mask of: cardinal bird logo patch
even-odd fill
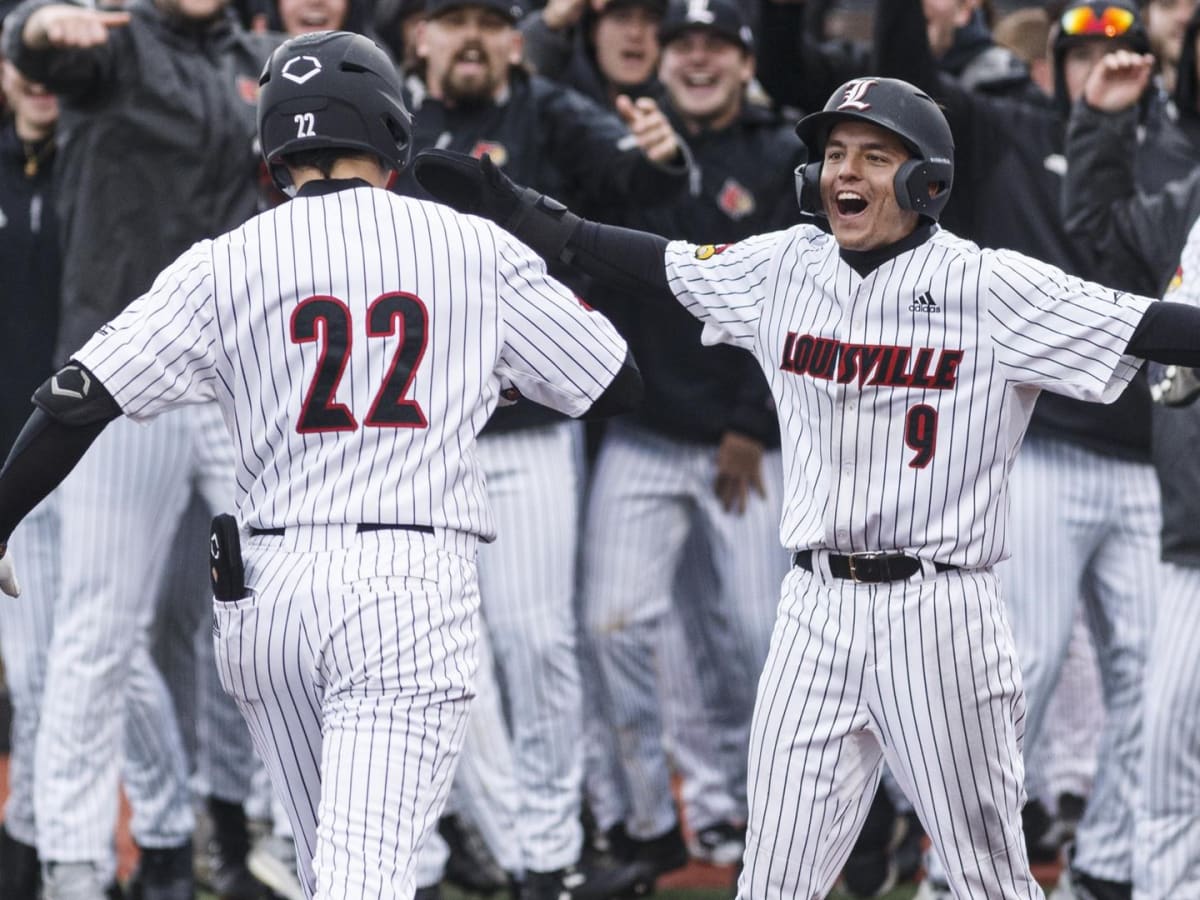
[[[498,167],[502,168],[508,161],[508,152],[504,145],[497,142],[487,141],[480,140],[476,143],[470,152],[470,156],[477,159],[481,159],[485,154],[489,155],[493,163]]]
[[[1182,266],[1178,266],[1170,282],[1166,289],[1167,293],[1174,291],[1181,287],[1183,283],[1183,276],[1184,274]]]
[[[739,220],[755,211],[755,203],[753,195],[742,185],[733,178],[728,178],[720,190],[717,198],[719,207],[732,219]]]
[[[706,260],[723,252],[732,244],[726,243],[715,245],[711,244],[703,245],[697,248],[695,252],[695,258],[699,260]]]

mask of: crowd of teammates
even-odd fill
[[[4,314],[0,445],[13,444],[35,387],[184,249],[286,199],[264,176],[253,140],[255,92],[262,64],[283,35],[330,29],[361,31],[387,47],[403,74],[416,151],[433,147],[489,156],[510,176],[599,220],[717,246],[801,222],[790,171],[805,158],[792,126],[850,76],[903,77],[942,103],[956,139],[955,189],[941,223],[985,247],[1010,248],[1125,291],[1193,299],[1199,254],[1187,236],[1200,214],[1200,12],[1193,0],[1025,5],[1002,17],[976,0],[882,0],[871,10],[874,33],[854,42],[825,35],[826,4],[741,0],[550,0],[538,10],[502,0],[144,0],[107,13],[29,0],[7,10],[3,31],[5,120],[0,136],[0,306]],[[435,897],[442,879],[531,898],[638,896],[693,857],[726,866],[740,860],[745,830],[749,718],[788,559],[775,534],[783,501],[779,429],[762,372],[741,350],[705,345],[701,325],[680,309],[633,312],[631,300],[565,271],[556,273],[619,326],[638,360],[647,389],[642,409],[594,431],[526,400],[496,412],[479,443],[500,539],[478,553],[484,632],[476,698],[446,816],[422,858],[419,897]],[[223,897],[303,896],[287,819],[257,766],[244,723],[216,680],[209,589],[198,560],[211,514],[232,508],[237,471],[216,406],[165,416],[148,426],[115,422],[72,476],[20,528],[25,596],[0,602],[0,653],[14,710],[8,799],[0,832],[0,898],[193,897],[197,877]],[[1000,571],[1025,691],[1025,836],[1032,860],[1066,862],[1059,898],[1169,900],[1200,896],[1200,738],[1194,710],[1200,679],[1190,648],[1200,627],[1200,519],[1191,453],[1200,412],[1156,407],[1144,375],[1111,407],[1042,394],[1012,477],[1012,556]],[[869,897],[924,868],[923,896],[950,897],[935,856],[920,857],[920,824],[900,789],[886,776],[844,873],[847,890]],[[129,797],[141,863],[130,884],[118,886],[112,840],[118,783]],[[274,823],[253,842],[247,817]],[[425,196],[410,175],[392,189]]]

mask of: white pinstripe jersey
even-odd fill
[[[494,537],[492,517],[473,447],[475,438],[508,387],[570,415],[580,415],[605,390],[624,360],[626,344],[604,317],[583,307],[565,287],[550,278],[537,255],[490,223],[439,205],[364,187],[299,197],[214,240],[197,243],[160,275],[151,289],[95,335],[75,357],[95,374],[128,416],[142,420],[179,404],[216,398],[236,443],[239,520],[254,527],[346,523],[423,524]]]
[[[943,230],[862,277],[840,258],[836,240],[813,226],[803,225],[716,249],[672,241],[666,253],[666,275],[677,298],[705,324],[705,342],[725,341],[753,352],[765,369],[780,416],[787,483],[780,538],[789,549],[826,548],[846,553],[872,550],[905,551],[926,559],[968,567],[988,566],[1006,556],[1007,476],[1040,388],[1090,400],[1113,401],[1141,362],[1122,354],[1150,299],[1116,293],[1014,252],[984,250]]]

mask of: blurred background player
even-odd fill
[[[30,0],[6,19],[4,50],[19,70],[60,95],[65,139],[59,145],[57,209],[63,239],[62,315],[56,358],[65,359],[88,335],[148,286],[158,270],[191,243],[244,221],[257,207],[254,107],[256,77],[275,39],[244,33],[220,0],[136,3],[126,12],[101,12],[39,0]],[[129,789],[146,797],[130,824],[142,851],[138,882],[146,899],[188,897],[193,889],[191,835],[194,822],[185,756],[173,706],[149,651],[150,626],[172,534],[194,479],[205,480],[214,508],[227,507],[231,470],[213,471],[229,444],[214,408],[209,414],[178,412],[145,429],[124,422],[110,429],[61,492],[73,515],[62,527],[61,586],[56,603],[37,750],[35,805],[47,896],[100,896],[115,817],[123,719],[109,710],[138,703],[149,712],[127,744]]]
[[[582,847],[580,808],[583,763],[581,687],[578,665],[574,602],[579,486],[579,426],[532,403],[499,409],[480,436],[479,451],[501,539],[481,552],[479,573],[482,608],[506,702],[523,805],[518,819],[524,871],[523,897],[557,897],[565,884],[590,875],[576,870]],[[678,195],[686,187],[687,169],[671,127],[657,107],[626,103],[627,123],[579,94],[522,68],[522,41],[516,26],[524,10],[510,0],[429,0],[417,33],[418,70],[405,81],[414,119],[413,148],[447,147],[478,156],[486,154],[514,176],[589,205],[617,200],[651,202]],[[418,196],[428,196],[407,173],[395,189]],[[617,886],[629,884],[628,873],[606,872]]]
[[[700,326],[683,309],[665,305],[637,310],[637,301],[601,287],[591,293],[600,308],[609,309],[645,365],[646,400],[634,415],[610,425],[599,454],[589,496],[582,557],[582,616],[599,661],[612,712],[627,803],[615,852],[642,867],[647,884],[687,860],[673,797],[659,705],[668,670],[678,671],[666,620],[673,603],[697,651],[724,695],[703,699],[692,712],[692,726],[714,737],[722,755],[715,761],[729,805],[717,819],[691,821],[694,855],[725,864],[739,860],[745,820],[745,759],[753,692],[766,652],[775,609],[777,581],[788,568],[785,555],[770,548],[781,507],[782,477],[776,420],[766,385],[751,356],[730,348],[701,346]],[[792,132],[776,116],[744,99],[754,73],[753,39],[747,21],[735,4],[723,0],[671,4],[658,29],[665,109],[695,158],[695,174],[686,197],[667,205],[615,206],[602,213],[608,220],[668,235],[731,242],[754,233],[782,228],[799,219],[788,182],[802,151]],[[684,547],[693,539],[711,556],[704,578],[683,580],[689,591],[676,591],[675,570],[689,559]]]

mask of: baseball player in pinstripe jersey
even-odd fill
[[[782,502],[783,474],[776,417],[765,379],[752,357],[729,346],[703,347],[700,324],[675,303],[625,315],[640,302],[597,287],[588,300],[613,316],[640,362],[647,394],[639,410],[607,429],[592,478],[581,561],[581,617],[593,643],[612,703],[627,793],[625,855],[641,861],[644,879],[686,861],[673,799],[658,696],[681,666],[670,655],[671,606],[689,621],[692,649],[724,693],[692,709],[691,716],[720,749],[709,764],[723,780],[721,809],[692,809],[693,853],[724,865],[739,860],[745,811],[745,754],[754,689],[766,655],[777,601],[777,584],[790,563],[772,540]],[[800,215],[791,196],[791,174],[803,151],[790,127],[744,97],[754,71],[754,45],[748,21],[736,3],[722,0],[670,3],[659,27],[664,109],[693,152],[695,174],[687,196],[670,204],[647,204],[615,210],[610,221],[695,240],[735,240],[796,222]],[[712,575],[685,593],[672,592],[672,582],[690,535],[698,538],[709,555]]]
[[[46,657],[45,698],[37,738],[34,790],[38,842],[49,898],[98,894],[96,871],[111,857],[121,759],[151,795],[135,805],[131,828],[142,851],[137,884],[147,900],[174,900],[194,893],[191,837],[194,821],[183,743],[165,682],[150,656],[150,627],[174,527],[192,487],[200,483],[209,502],[227,509],[232,498],[233,468],[213,469],[222,448],[204,444],[206,416],[221,419],[217,410],[165,416],[148,429],[124,421],[108,431],[59,493],[73,515],[61,520],[60,591],[54,599],[52,643]],[[225,0],[162,0],[133,3],[118,13],[49,0],[29,0],[7,16],[3,51],[20,70],[58,94],[64,112],[55,173],[60,177],[56,203],[63,249],[62,310],[55,362],[62,363],[100,326],[150,285],[156,273],[196,240],[241,224],[256,210],[259,161],[255,148],[255,80],[278,37],[248,34],[228,15]],[[125,711],[139,723],[122,733]]]
[[[506,703],[522,801],[517,824],[525,872],[524,897],[558,897],[560,873],[579,863],[583,832],[579,824],[582,771],[582,684],[578,666],[574,596],[579,525],[578,425],[536,405],[520,404],[498,410],[481,434],[478,450],[500,539],[480,552],[479,576],[483,610]],[[515,178],[590,201],[662,202],[685,189],[688,168],[669,123],[658,109],[634,108],[628,130],[618,116],[560,85],[520,68],[521,42],[515,24],[523,7],[513,0],[427,0],[416,49],[423,68],[405,81],[414,116],[414,148],[448,147],[476,154],[487,152]],[[419,186],[406,174],[397,181],[397,191],[425,198]],[[611,885],[591,879],[589,888],[603,893]]]
[[[756,702],[749,763],[749,825],[739,897],[822,897],[829,891],[853,843],[885,759],[926,825],[957,898],[1038,898],[1043,894],[1030,873],[1021,829],[1023,696],[1017,663],[993,567],[1005,554],[1006,477],[1040,389],[1104,401],[1115,397],[1138,369],[1138,356],[1191,364],[1200,359],[1200,310],[1115,292],[1012,252],[981,250],[936,226],[953,177],[953,142],[943,114],[927,95],[900,80],[860,77],[838,88],[824,108],[797,126],[813,160],[796,173],[801,208],[826,218],[832,234],[807,224],[722,247],[702,247],[583,220],[552,200],[515,186],[485,161],[430,150],[417,159],[416,174],[436,197],[509,223],[540,252],[610,281],[640,286],[647,303],[672,295],[704,323],[706,340],[732,343],[754,353],[765,371],[779,411],[787,486],[780,538],[794,553]]]
[[[1152,451],[1162,494],[1161,554],[1166,574],[1146,655],[1140,801],[1135,811],[1132,887],[1122,895],[1137,900],[1173,900],[1200,897],[1200,821],[1195,813],[1200,799],[1200,727],[1195,714],[1200,696],[1200,672],[1194,647],[1200,632],[1200,515],[1197,489],[1200,473],[1194,454],[1200,434],[1200,411],[1194,405],[1183,411],[1154,406]],[[1200,306],[1200,169],[1152,194],[1137,189],[1132,168],[1138,161],[1137,100],[1155,72],[1153,57],[1120,51],[1105,56],[1089,75],[1081,103],[1074,109],[1066,147],[1069,161],[1066,197],[1067,227],[1116,271],[1145,271],[1164,285],[1165,299]],[[1174,406],[1193,402],[1200,392],[1196,369],[1180,366],[1157,373],[1151,366],[1151,390],[1161,404]],[[1065,898],[1090,898],[1085,886],[1072,877],[1060,894]],[[1121,897],[1113,891],[1096,897]]]
[[[363,36],[329,31],[294,39],[272,54],[260,80],[259,131],[264,156],[277,183],[297,198],[222,236],[195,244],[157,278],[152,288],[104,327],[37,393],[39,403],[0,476],[1,537],[78,461],[104,425],[121,414],[143,420],[184,404],[216,400],[236,445],[239,519],[247,534],[243,568],[236,534],[219,520],[214,525],[215,643],[223,687],[237,700],[293,826],[306,890],[316,898],[414,895],[414,857],[445,801],[471,695],[478,602],[474,548],[495,533],[472,442],[501,397],[524,396],[575,416],[626,411],[640,395],[640,381],[623,341],[609,323],[548,277],[538,257],[489,223],[381,189],[407,162],[411,126],[391,59]],[[3,556],[0,586],[17,593],[10,556]]]

